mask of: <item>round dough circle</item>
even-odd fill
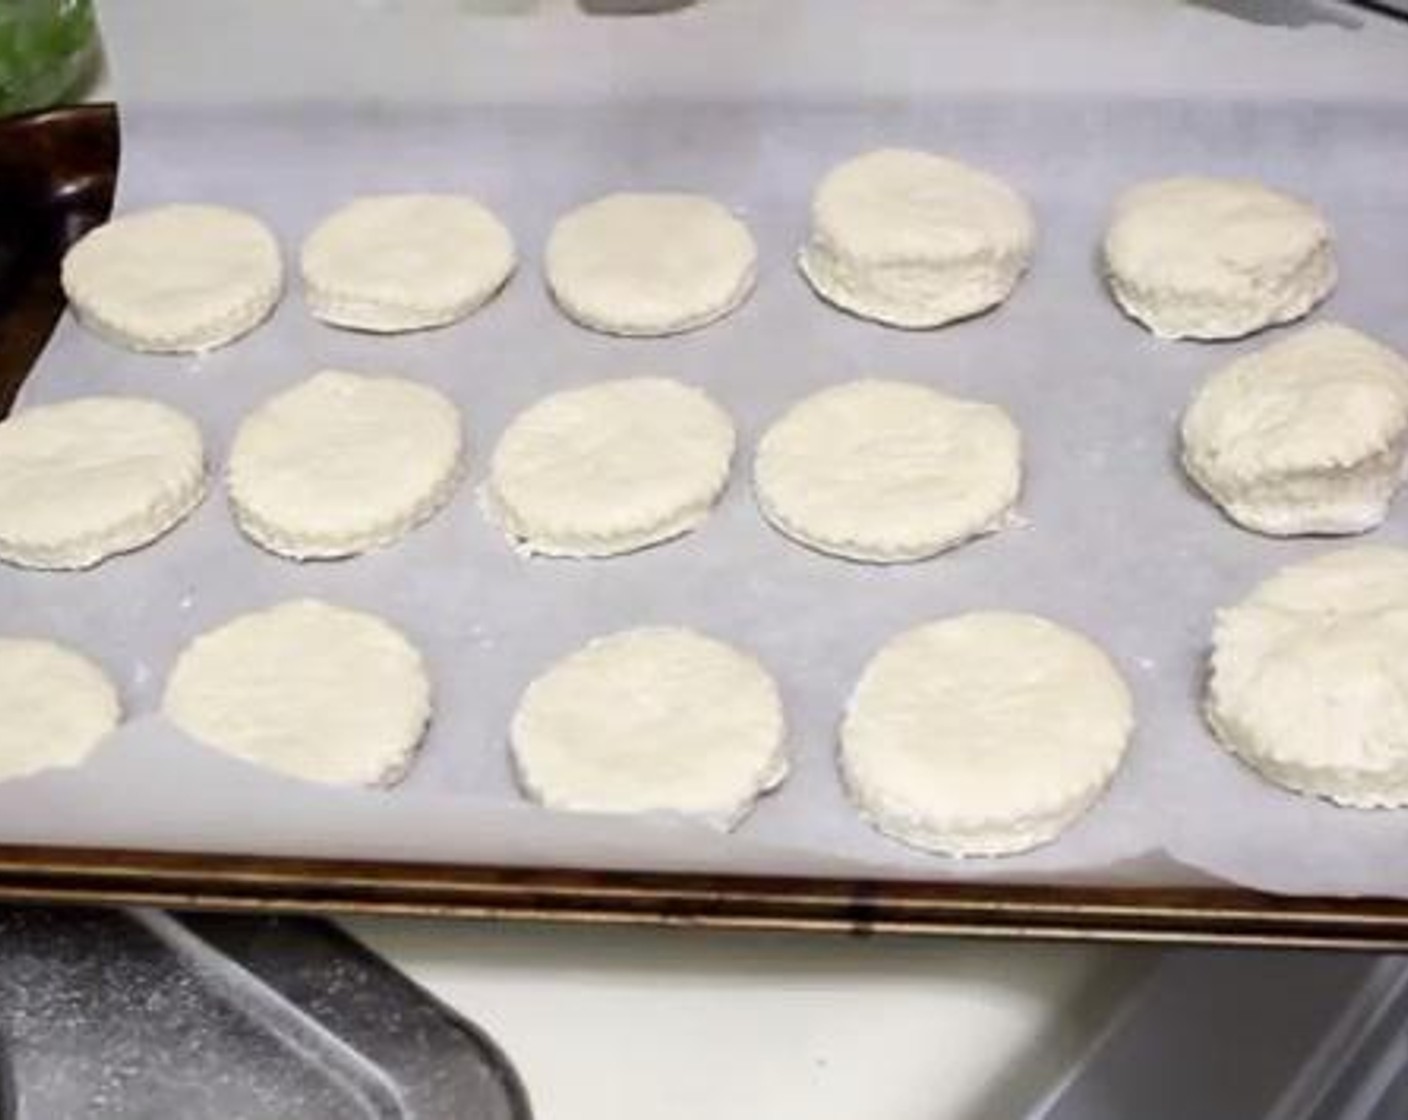
[[[1030,262],[1036,227],[1030,207],[1017,192],[996,176],[948,158],[920,151],[881,149],[841,163],[823,178],[813,197],[810,235],[799,256],[799,267],[816,292],[826,300],[861,317],[904,328],[930,328],[980,313],[1006,300]]]
[[[219,347],[247,333],[265,319],[277,303],[282,289],[282,265],[276,238],[262,222],[245,212],[212,205],[176,204],[147,209],[118,217],[88,233],[69,250],[62,263],[62,285],[80,320],[97,333],[126,348],[155,352],[195,352]]]
[[[1027,850],[1053,839],[1099,797],[1120,764],[1133,728],[1132,699],[1123,678],[1104,652],[1085,637],[1035,615],[979,611],[924,625],[892,638],[867,665],[850,700],[842,729],[841,770],[857,810],[879,831],[912,846],[956,856],[1008,854]]]
[[[69,569],[87,568],[110,556],[142,547],[178,524],[200,502],[205,490],[203,447],[199,429],[186,415],[164,404],[140,398],[95,396],[25,409],[0,424],[0,560],[30,568]]]
[[[212,748],[289,776],[334,785],[387,786],[399,780],[409,767],[431,714],[431,688],[422,657],[398,629],[376,616],[311,599],[296,600],[240,616],[195,638],[180,655],[167,681],[162,712],[186,734]]]
[[[0,737],[0,779],[19,777],[49,768],[78,765],[118,725],[121,714],[117,692],[106,674],[88,658],[50,641],[0,637]]]
[[[1238,524],[1274,536],[1359,533],[1380,525],[1402,478],[1408,434],[1408,360],[1364,335],[1338,324],[1322,323],[1308,327],[1255,353],[1239,358],[1212,375],[1197,392],[1182,421],[1183,462],[1189,476]]]
[[[1408,601],[1408,550],[1380,547],[1344,549],[1286,567],[1256,587],[1244,602],[1219,612],[1214,632],[1206,708],[1209,725],[1224,746],[1275,784],[1353,807],[1394,807],[1408,805]]]
[[[472,198],[452,195],[406,194],[361,197],[328,216],[306,239],[301,254],[301,268],[309,311],[318,319],[337,326],[372,332],[400,332],[440,326],[462,319],[488,301],[504,286],[516,264],[512,235],[490,211]]]
[[[746,226],[716,201],[704,196],[680,193],[614,193],[582,206],[562,217],[552,231],[546,251],[546,278],[560,308],[579,324],[604,333],[629,336],[662,336],[690,330],[722,318],[741,304],[753,288],[756,274],[756,246]]]
[[[519,780],[531,798],[553,809],[605,812],[671,811],[699,817],[721,828],[732,828],[744,817],[761,794],[779,785],[787,770],[783,708],[773,679],[755,659],[727,644],[683,628],[652,627],[620,632],[596,639],[551,667],[528,687],[512,720],[511,743]]]
[[[1001,408],[990,404],[950,396],[921,385],[894,381],[860,380],[825,389],[799,402],[767,431],[758,445],[754,473],[759,506],[767,519],[784,534],[820,551],[851,559],[885,563],[919,560],[1004,526],[1020,490],[1021,446],[1020,432]]]
[[[1309,204],[1251,181],[1180,177],[1142,183],[1119,197],[1104,242],[1105,269],[1110,290],[1121,307],[1160,338],[1232,339],[1303,316],[1332,290],[1337,278],[1331,231],[1324,218]]]
[[[491,517],[528,552],[564,556],[607,556],[631,551],[684,534],[700,524],[726,487],[736,436],[730,417],[702,391],[666,378],[634,378],[610,381],[553,394],[522,412],[504,433],[494,453],[484,497]]]
[[[323,371],[266,401],[242,421],[232,446],[228,468],[229,496],[239,526],[251,539],[273,552],[299,559],[347,556],[394,542],[437,511],[450,499],[464,472],[464,440],[459,412],[446,396],[430,386],[395,377],[373,377],[338,371]]]

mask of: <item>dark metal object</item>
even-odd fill
[[[1128,996],[1125,1009],[1072,1072],[1026,1120],[1184,1120],[1187,1116],[1259,1118],[1266,1120],[1387,1120],[1408,1115],[1408,1053],[1403,1032],[1408,1022],[1408,961],[1403,958],[1312,954],[1185,952],[1167,954]],[[1236,1040],[1231,1045],[1224,1024],[1236,1023]]]
[[[1297,29],[1305,27],[1330,26],[1354,31],[1363,25],[1363,20],[1354,14],[1343,11],[1343,6],[1330,0],[1183,0],[1189,5],[1257,25],[1280,28]]]
[[[528,1120],[526,1096],[506,1058],[480,1031],[442,1006],[377,957],[327,923],[306,919],[179,917],[155,912],[13,909],[0,912],[0,1115],[9,1120],[144,1120],[176,1116],[186,1120],[263,1120],[276,1115],[304,1120]]]
[[[1170,889],[1026,886],[462,866],[0,845],[0,898],[235,910],[387,913],[621,924],[653,924],[870,933],[953,934],[1000,937],[1377,949],[1408,948],[1408,901],[1273,896],[1229,888]],[[64,308],[57,272],[63,248],[109,212],[117,169],[117,116],[112,106],[89,106],[0,121],[0,417],[5,411]]]
[[[119,153],[116,108],[110,104],[49,110],[0,120],[0,418],[7,413],[23,379],[45,345],[65,306],[59,282],[59,265],[65,248],[90,228],[107,219],[112,207]]]
[[[579,7],[585,12],[592,15],[626,15],[637,16],[665,14],[692,6],[698,0],[578,0]]]
[[[1408,0],[1346,0],[1350,5],[1387,17],[1402,20],[1408,20]]]

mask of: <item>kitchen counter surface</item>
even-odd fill
[[[1013,944],[650,930],[459,925],[441,922],[359,919],[343,923],[349,931],[490,1032],[517,1064],[540,1120],[715,1120],[730,1117],[805,1117],[809,1120],[1013,1120],[1026,1115],[1087,1049],[1157,954],[1151,951],[1078,945]]]

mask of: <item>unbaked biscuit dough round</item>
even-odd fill
[[[385,786],[396,783],[408,769],[431,714],[431,687],[422,657],[401,632],[377,616],[305,598],[240,616],[195,638],[180,655],[167,681],[162,711],[181,730],[207,746],[291,777],[334,785]]]
[[[1189,475],[1237,524],[1273,536],[1359,533],[1380,525],[1403,476],[1408,425],[1408,360],[1364,335],[1339,324],[1321,323],[1310,326],[1262,350],[1239,358],[1211,376],[1196,394],[1182,421],[1183,463]]]
[[[718,640],[684,628],[649,627],[599,637],[554,665],[527,688],[511,724],[511,745],[520,783],[531,798],[553,809],[622,813],[670,811],[701,818],[722,829],[740,823],[760,795],[780,784],[787,771],[784,717],[777,687],[765,669],[750,656]]]
[[[628,336],[660,336],[691,330],[722,318],[742,303],[753,288],[756,274],[756,247],[747,227],[717,201],[694,193],[613,193],[573,210],[558,221],[547,244],[545,265],[548,283],[560,308],[579,324],[604,333]]]
[[[237,210],[212,205],[174,204],[138,211],[118,217],[88,233],[69,250],[62,263],[62,285],[80,320],[95,332],[131,350],[159,352],[197,352],[225,345],[251,330],[266,318],[282,294],[282,265],[278,245],[271,231],[255,217]]]
[[[315,317],[333,325],[371,332],[400,332],[440,326],[462,319],[492,298],[502,288],[516,266],[512,235],[491,212],[472,198],[452,195],[401,194],[363,197],[346,204],[321,223],[306,239],[301,254],[301,270],[309,309]]]
[[[1022,481],[1020,431],[1000,407],[948,395],[915,383],[863,379],[825,389],[799,402],[765,433],[758,446],[753,475],[758,501],[765,518],[783,533],[819,551],[851,559],[882,563],[912,561],[932,556],[977,535],[993,532],[1007,524]]]
[[[117,693],[107,675],[89,659],[69,649],[48,641],[0,636],[0,762],[0,779],[19,777],[45,769],[78,765],[118,724],[121,714]]]
[[[1122,308],[1160,338],[1232,339],[1303,316],[1332,290],[1338,277],[1330,227],[1310,204],[1251,181],[1186,176],[1147,182],[1127,190],[1117,201],[1104,242],[1105,271],[1111,293]]]
[[[854,158],[832,169],[821,182],[812,200],[811,231],[798,259],[801,270],[820,297],[861,317],[904,328],[932,328],[982,312],[1006,300],[1031,260],[1036,224],[1026,200],[998,177],[949,158],[914,150],[882,149]]]
[[[234,439],[228,466],[229,496],[239,526],[250,538],[273,552],[299,559],[347,556],[392,543],[437,512],[451,497],[463,474],[465,454],[461,418],[453,402],[433,387],[401,378],[323,371],[266,401],[242,422]]]
[[[632,378],[609,381],[553,394],[524,411],[505,432],[495,450],[484,494],[488,514],[527,552],[561,556],[607,556],[636,550],[686,533],[703,521],[727,484],[736,436],[730,417],[702,391],[666,378]]]
[[[1105,653],[1086,638],[1037,615],[980,611],[942,620],[907,631],[888,642],[866,667],[849,702],[841,733],[841,771],[855,807],[876,829],[911,846],[955,856],[994,855],[1024,851],[1051,840],[1098,799],[1122,760],[1133,728],[1133,702],[1124,680]]]
[[[0,560],[30,568],[73,569],[90,567],[108,557],[144,546],[174,527],[200,502],[205,490],[203,446],[199,429],[186,415],[164,404],[143,398],[95,396],[24,409],[0,423]]]
[[[1359,808],[1408,806],[1408,572],[1408,550],[1383,547],[1357,547],[1333,552],[1285,567],[1256,587],[1243,602],[1217,613],[1205,710],[1211,728],[1224,746],[1268,779],[1289,789]]]

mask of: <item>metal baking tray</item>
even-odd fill
[[[333,925],[313,919],[169,914],[156,912],[0,907],[0,1118],[7,1120],[149,1120],[158,1116],[188,1120],[255,1120],[275,1116],[297,1116],[304,1120],[529,1120],[528,1098],[507,1059],[481,1031],[442,1005]]]
[[[814,878],[702,873],[666,873],[277,857],[60,847],[0,845],[0,898],[131,903],[194,908],[419,914],[513,919],[835,931],[865,934],[877,932],[1381,949],[1408,947],[1408,901],[1282,896],[1225,887],[1050,886],[924,882],[894,878]],[[64,246],[109,213],[119,153],[117,115],[111,105],[56,110],[0,123],[0,410],[3,414],[64,308],[56,274]]]

